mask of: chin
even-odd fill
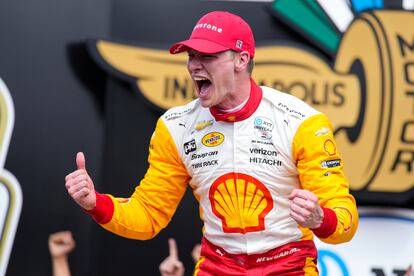
[[[212,104],[211,102],[199,99],[200,105],[205,108],[209,108],[213,105]]]

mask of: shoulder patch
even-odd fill
[[[166,111],[163,117],[166,121],[171,120],[181,117],[186,114],[190,113],[195,108],[198,103],[198,100],[195,100],[183,106],[174,107]]]
[[[294,109],[291,107],[281,102],[278,102],[276,106],[276,107],[293,116],[293,117],[300,118],[304,118],[307,116],[299,110],[298,109]]]
[[[288,115],[301,120],[304,120],[310,117],[319,113],[321,113],[309,105],[305,102],[296,97],[286,93],[267,87],[261,87],[263,91],[264,98],[268,99],[274,106],[276,108]]]

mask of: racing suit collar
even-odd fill
[[[215,107],[211,107],[209,108],[212,115],[216,121],[235,122],[244,120],[251,116],[255,112],[261,101],[262,97],[262,89],[255,83],[253,79],[251,79],[251,89],[249,98],[245,105],[239,110],[234,112],[223,112]]]

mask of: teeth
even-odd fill
[[[194,80],[199,81],[204,81],[209,80],[207,78],[199,77],[193,77]]]

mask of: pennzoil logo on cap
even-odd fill
[[[208,147],[214,147],[219,145],[223,143],[224,139],[224,135],[222,133],[218,132],[211,132],[207,134],[202,138],[202,144]]]

